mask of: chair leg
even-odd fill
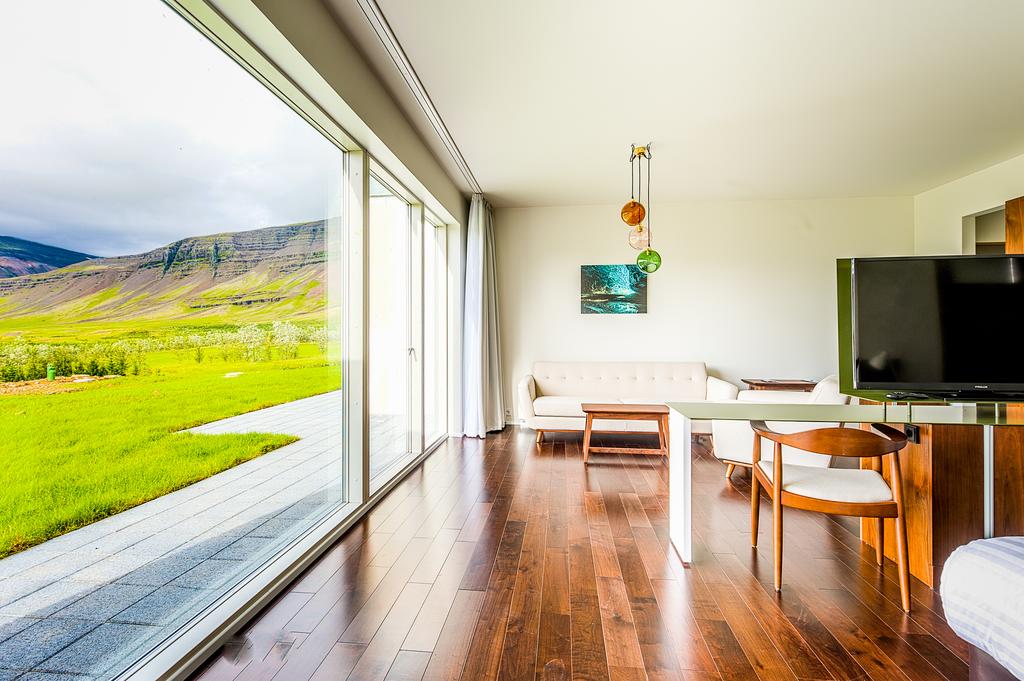
[[[900,514],[895,520],[896,541],[898,560],[898,567],[901,596],[901,603],[904,611],[909,613],[911,609],[910,595],[908,550],[907,543],[906,528],[903,515],[901,510]]]
[[[759,521],[760,499],[760,483],[755,472],[752,476],[751,485],[751,546],[756,548],[758,543]]]
[[[727,466],[725,474],[725,479],[730,479],[732,475],[735,470],[735,464],[729,463]]]
[[[773,483],[773,548],[774,570],[774,582],[776,591],[781,591],[782,587],[783,534],[783,509],[781,499],[781,485],[777,483]]]
[[[543,441],[544,435],[544,431],[542,430],[537,430],[536,437],[536,444],[541,444]]]
[[[901,604],[904,611],[909,613],[911,609],[908,549],[903,500],[902,480],[898,452],[891,455],[891,481],[894,500],[897,506],[897,515],[895,522],[897,562],[901,595]]]
[[[881,567],[884,563],[884,518],[876,518],[876,562]]]

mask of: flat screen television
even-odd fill
[[[865,390],[885,390],[903,397],[920,395],[976,401],[996,401],[1024,397],[1024,260],[1024,255],[858,258],[851,260],[851,321],[854,388]]]

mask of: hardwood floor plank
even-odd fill
[[[810,606],[824,623],[871,679],[878,681],[905,681],[909,678],[898,667],[856,624],[845,615],[842,610],[824,599],[807,598]]]
[[[503,642],[516,579],[516,575],[525,534],[525,522],[508,522],[496,552],[494,568],[491,573],[480,618],[477,624],[465,667],[463,671],[463,678],[483,681],[496,678],[503,650]]]
[[[616,538],[616,551],[630,607],[636,633],[640,646],[646,672],[651,678],[666,679],[677,679],[678,662],[671,648],[671,639],[668,629],[663,621],[656,596],[634,541],[631,537]]]
[[[352,681],[382,681],[388,674],[400,651],[402,642],[406,637],[416,615],[420,609],[429,589],[429,585],[409,581],[371,639],[348,677]]]
[[[676,656],[678,668],[684,672],[703,672],[717,674],[717,667],[701,631],[687,603],[683,585],[676,580],[653,580],[652,584],[670,636],[672,649]]]
[[[459,593],[459,585],[475,547],[472,543],[456,542],[453,547],[433,584],[402,647],[407,650],[430,652],[434,650],[445,623]]]
[[[725,620],[715,620],[697,619],[698,626],[724,679],[753,680],[758,678],[742,647],[728,624]]]
[[[412,538],[403,554],[381,581],[340,637],[341,642],[369,643],[397,600],[403,592],[414,569],[428,549],[431,542],[425,538]],[[424,594],[428,585],[424,585]]]
[[[536,669],[535,678],[539,681],[545,678],[563,674],[567,680],[571,675],[572,662],[571,657],[571,626],[569,592],[569,565],[567,549],[561,548],[553,548],[549,546],[545,551],[543,584],[538,646],[536,656]]]
[[[459,590],[456,595],[438,639],[423,677],[423,681],[456,681],[461,678],[465,661],[470,649],[473,635],[485,596],[484,592],[464,590]]]
[[[356,553],[345,565],[331,576],[330,580],[315,592],[312,596],[287,624],[287,631],[311,633],[327,614],[344,595],[360,589],[373,591],[388,572],[390,568],[375,566],[365,566],[360,563]]]
[[[310,681],[334,681],[347,678],[349,674],[363,653],[366,646],[361,644],[345,643],[338,643],[333,647],[310,679]]]
[[[644,663],[627,593],[621,578],[597,577],[597,588],[605,646],[609,668],[632,668],[644,670]]]
[[[624,509],[627,520],[631,528],[652,528],[650,521],[642,504],[637,494],[633,493],[619,493],[619,499]]]
[[[583,506],[575,506],[570,516],[568,532],[569,544],[569,586],[570,622],[571,680],[576,681],[605,681],[610,678],[605,647],[602,621],[589,526]],[[576,499],[582,501],[576,494],[572,496]]]
[[[494,499],[485,523],[479,534],[476,551],[460,588],[469,589],[486,590],[499,548],[499,543],[505,529],[511,505],[512,495],[518,475],[517,471],[512,471],[503,483],[501,488]]]
[[[608,517],[604,500],[600,492],[587,492],[585,496],[586,504],[586,512],[589,524],[590,543],[592,548],[595,568],[595,574],[599,577],[617,578],[621,576],[615,551],[614,540]]]
[[[427,552],[410,577],[410,581],[428,583],[433,583],[447,560],[459,534],[458,530],[448,529],[439,531],[435,536]]]
[[[827,669],[783,611],[778,604],[778,600],[794,600],[788,593],[780,598],[770,596],[763,586],[749,571],[745,570],[737,556],[729,554],[715,556],[729,578],[737,595],[755,617],[763,630],[796,676],[803,679],[829,679],[833,676]]]
[[[507,620],[498,677],[502,681],[534,681],[542,600],[547,520],[547,507],[545,501],[536,494],[530,494],[529,512],[512,599]]]
[[[402,650],[397,655],[384,681],[421,681],[430,658],[430,653],[417,651]]]

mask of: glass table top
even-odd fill
[[[673,410],[691,419],[702,420],[752,420],[805,422],[886,423],[973,425],[1024,425],[1024,408],[1007,408],[1006,404],[981,403],[963,404],[929,403],[918,404],[894,403],[837,405],[815,404],[789,404],[729,401],[723,402],[671,402],[667,405]]]

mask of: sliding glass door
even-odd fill
[[[419,287],[413,272],[419,253],[414,240],[415,222],[411,203],[376,174],[370,177],[369,197],[369,263],[367,281],[369,290],[368,325],[368,358],[369,468],[371,493],[385,484],[421,449],[417,440],[418,402],[415,398],[420,355],[416,339],[419,333],[413,312]]]

